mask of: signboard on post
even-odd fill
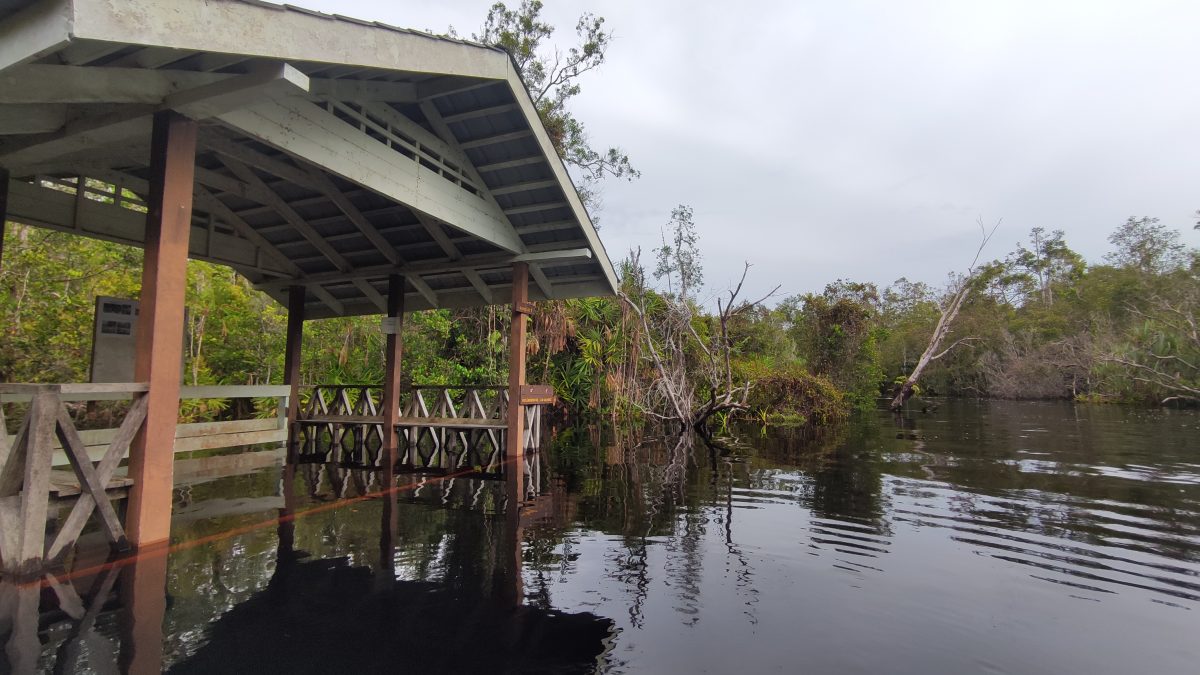
[[[513,310],[516,313],[528,316],[533,314],[536,310],[534,303],[527,301],[523,302],[514,303]]]
[[[401,333],[402,321],[401,317],[383,317],[381,320],[381,330],[384,335],[393,335]]]
[[[547,405],[556,403],[557,398],[552,385],[522,385],[519,394],[519,402],[521,406],[540,405]]]
[[[102,296],[97,296],[95,306],[90,378],[91,383],[121,383],[134,381],[135,346],[139,313],[139,301],[130,299]],[[180,364],[181,379],[183,377],[187,353],[188,334],[186,329],[188,315],[185,309],[183,340],[184,344]]]
[[[134,300],[113,297],[97,296],[95,306],[90,382],[134,382],[134,362],[136,331],[139,303]]]

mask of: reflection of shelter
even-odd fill
[[[211,627],[207,644],[192,656],[171,668],[169,672],[219,672],[234,664],[243,672],[592,672],[605,648],[613,622],[588,614],[569,614],[524,607],[512,608],[488,599],[458,594],[434,583],[400,581],[381,589],[369,568],[348,566],[344,559],[303,561],[282,567],[268,589],[229,611]]]
[[[300,349],[305,319],[386,313],[386,374],[379,409],[386,466],[395,465],[400,408],[401,322],[405,310],[513,303],[512,355],[504,433],[506,461],[519,469],[525,421],[519,394],[524,383],[525,334],[529,300],[612,294],[616,275],[511,60],[503,51],[454,40],[255,2],[130,0],[16,0],[0,8],[0,214],[6,219],[142,247],[145,251],[134,378],[120,393],[139,402],[129,446],[131,488],[125,534],[134,545],[165,541],[169,537],[173,454],[180,395],[179,367],[187,257],[227,264],[289,308],[285,378],[291,386],[287,418],[298,421]],[[31,419],[33,431],[9,474],[25,474],[26,490],[44,487],[41,473],[60,391],[54,390]],[[38,562],[37,508],[20,514],[29,527],[15,564]],[[79,474],[91,484],[88,498],[102,499],[105,478]],[[0,460],[11,460],[4,442]]]

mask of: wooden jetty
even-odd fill
[[[446,470],[470,466],[523,486],[524,450],[537,442],[536,420],[549,392],[526,389],[526,323],[535,301],[614,294],[616,274],[510,56],[499,49],[272,4],[238,0],[15,0],[0,7],[0,222],[10,221],[141,247],[144,252],[133,383],[112,385],[4,385],[0,397],[29,397],[20,432],[3,446],[1,558],[4,570],[28,572],[60,554],[90,517],[100,521],[110,540],[139,548],[169,540],[175,451],[286,436],[291,458],[313,453],[310,440],[337,436],[337,457],[389,471],[395,467]],[[262,396],[252,391],[190,392],[180,384],[187,259],[226,264],[289,309],[284,379],[279,420],[244,420],[188,429],[178,423],[181,397]],[[512,307],[509,380],[502,390],[454,385],[401,392],[404,312],[501,304]],[[334,396],[302,408],[300,354],[306,320],[382,313],[387,372],[370,396]],[[62,452],[80,486],[72,520],[44,546],[46,504],[52,487],[53,452]],[[62,404],[71,397],[89,400],[114,396],[130,401],[124,422],[106,435],[75,429]],[[108,503],[108,488],[129,492],[123,520]],[[122,461],[128,461],[124,480],[113,482]],[[374,439],[347,449],[340,440]]]

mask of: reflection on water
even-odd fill
[[[376,474],[311,464],[199,482],[179,490],[174,531],[180,546],[167,557],[112,569],[77,560],[81,575],[43,587],[0,586],[0,630],[11,668],[107,672],[113,669],[331,672],[349,669],[430,672],[510,671],[717,672],[777,670],[823,672],[1193,673],[1200,656],[1200,418],[1193,412],[1132,410],[1059,404],[951,402],[932,414],[898,418],[883,412],[816,439],[785,430],[746,429],[728,452],[582,429],[559,431],[534,480],[539,493],[514,518],[504,483],[465,478],[399,476],[394,498],[381,498]]]

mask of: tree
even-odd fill
[[[1158,218],[1144,217],[1140,219],[1131,217],[1107,238],[1118,249],[1106,255],[1106,260],[1115,266],[1133,268],[1148,274],[1159,274],[1188,265],[1187,247],[1182,242],[1180,232],[1160,223]]]
[[[669,242],[665,230],[662,234],[663,245],[656,252],[657,263],[654,274],[656,279],[666,279],[668,292],[678,292],[678,297],[685,301],[692,300],[694,291],[703,283],[703,270],[697,243],[698,239],[693,218],[693,209],[689,206],[681,204],[674,209],[667,227],[671,233]]]
[[[1025,274],[1034,287],[1037,295],[1045,306],[1053,305],[1055,284],[1066,282],[1082,274],[1085,266],[1082,257],[1067,246],[1064,240],[1064,231],[1056,230],[1048,234],[1043,227],[1034,227],[1030,234],[1031,249],[1019,243],[1018,248],[1010,257],[1011,265]]]
[[[664,245],[659,249],[655,277],[666,280],[670,293],[658,294],[643,287],[625,287],[618,294],[639,324],[645,355],[657,378],[647,392],[651,397],[640,405],[644,413],[664,419],[677,420],[684,429],[691,427],[706,434],[708,418],[726,411],[745,409],[752,382],[734,383],[732,363],[734,347],[729,328],[737,317],[748,314],[777,291],[777,287],[758,301],[738,300],[750,266],[746,264],[738,284],[728,291],[728,298],[718,298],[716,315],[711,321],[700,314],[692,295],[702,281],[700,258],[691,207],[681,205],[672,211],[670,240],[664,232]],[[631,254],[629,266],[639,268],[639,252]],[[642,272],[632,272],[627,279],[644,279]]]
[[[979,257],[998,227],[999,221],[989,233],[980,221],[979,226],[983,235],[982,241],[966,274],[952,283],[952,291],[943,305],[941,313],[928,344],[911,373],[897,388],[890,407],[894,411],[899,411],[907,400],[913,395],[913,389],[925,368],[931,363],[943,357],[961,343],[974,339],[970,337],[961,338],[942,350],[941,346],[951,333],[955,322],[964,303],[973,289]]]
[[[576,33],[581,42],[565,51],[544,46],[556,29],[541,19],[543,4],[540,0],[523,0],[517,9],[510,9],[501,1],[490,8],[480,32],[471,36],[475,41],[500,47],[510,54],[528,90],[541,119],[560,157],[567,163],[580,171],[584,182],[579,191],[586,205],[595,207],[595,184],[606,177],[633,179],[641,175],[630,163],[628,155],[616,146],[598,151],[592,146],[585,127],[568,109],[568,102],[581,92],[580,77],[604,64],[613,33],[604,29],[604,18],[586,12],[577,20]]]

